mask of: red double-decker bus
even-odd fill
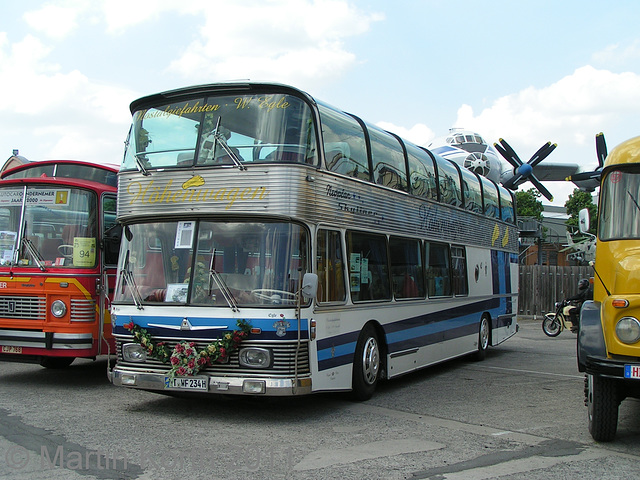
[[[36,362],[47,368],[62,368],[70,365],[75,358],[94,358],[114,346],[108,309],[115,278],[120,234],[116,219],[117,166],[66,160],[49,160],[28,163],[5,171],[0,176],[0,361]]]

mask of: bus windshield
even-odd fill
[[[307,258],[308,241],[306,231],[300,226],[289,223],[218,222],[217,221],[172,221],[149,224],[135,224],[125,227],[120,255],[120,273],[113,302],[144,304],[169,302],[174,303],[229,306],[254,306],[279,304],[294,306],[301,276],[308,271]]]
[[[66,186],[51,185],[0,186],[0,265],[7,265],[19,267],[38,267],[42,269],[52,266],[82,268],[92,268],[96,266],[97,256],[96,251],[97,209],[95,193]]]
[[[241,167],[247,163],[270,162],[284,162],[316,165],[317,161],[316,137],[310,108],[304,101],[290,94],[257,94],[212,96],[193,99],[135,111],[121,170],[139,170],[144,171],[160,168],[203,166],[224,166]]]
[[[602,182],[601,195],[601,208],[599,214],[600,219],[598,233],[601,240],[627,239],[640,239],[640,172],[635,172],[615,170],[608,173]]]

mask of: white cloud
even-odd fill
[[[608,45],[603,49],[594,53],[592,56],[594,63],[615,67],[623,65],[637,63],[640,58],[640,39],[637,39],[632,42],[627,44],[620,44],[620,43]]]
[[[366,32],[372,23],[383,19],[380,15],[361,12],[344,1],[330,0],[305,1],[295,0],[265,0],[228,3],[207,3],[203,8],[205,20],[200,32],[200,37],[187,46],[182,56],[170,64],[169,71],[200,81],[223,80],[234,78],[250,78],[256,80],[272,80],[306,86],[311,84],[318,85],[338,77],[357,60],[355,55],[345,49],[343,41],[348,37]]]
[[[494,104],[475,115],[470,105],[462,105],[458,111],[456,126],[475,130],[490,138],[507,137],[517,143],[531,147],[541,144],[542,140],[551,139],[556,142],[568,145],[583,145],[592,141],[594,135],[616,121],[617,117],[640,111],[640,75],[628,72],[616,74],[606,70],[597,70],[589,65],[578,69],[572,74],[547,87],[540,89],[528,88],[520,92],[497,99]]]
[[[435,134],[430,128],[423,124],[417,124],[409,128],[394,125],[394,124],[386,122],[379,122],[375,124],[381,128],[390,132],[394,133],[402,138],[412,142],[417,145],[427,145],[435,138]]]
[[[50,3],[46,4],[39,9],[26,12],[23,17],[28,25],[35,30],[43,33],[47,36],[54,39],[61,39],[65,37],[75,30],[78,26],[78,18],[90,5],[88,1],[84,0],[67,0],[56,4]]]
[[[130,118],[127,105],[138,94],[121,87],[92,81],[78,70],[64,72],[61,66],[47,60],[52,49],[30,34],[19,42],[10,45],[6,35],[0,33],[0,83],[3,87],[0,91],[0,129],[3,135],[1,156],[16,147],[29,158],[32,152],[37,152],[32,159],[51,158],[77,158],[98,161],[107,159],[115,164],[120,161],[123,148],[120,139],[124,139]]]

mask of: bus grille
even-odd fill
[[[252,346],[272,350],[273,363],[270,369],[257,369],[240,366],[238,359],[238,351],[233,352],[226,363],[216,363],[201,370],[201,373],[212,375],[231,376],[238,376],[249,375],[253,377],[289,377],[295,375],[296,342],[266,342],[246,340],[241,343],[240,348]],[[170,369],[170,365],[150,358],[144,363],[125,362],[122,357],[122,344],[132,342],[132,337],[125,338],[119,337],[117,341],[117,356],[118,364],[132,371],[160,373],[167,373]],[[298,375],[310,373],[308,341],[301,341],[297,359]],[[171,349],[178,342],[164,341]],[[205,348],[205,343],[196,342],[198,350]]]
[[[70,317],[71,321],[76,321],[91,322],[96,320],[96,303],[94,299],[71,299],[70,312]]]
[[[46,299],[43,297],[30,297],[8,296],[0,296],[0,314],[3,318],[37,320],[46,320]]]

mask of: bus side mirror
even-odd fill
[[[588,233],[590,226],[589,210],[585,208],[579,211],[579,229],[581,233]]]
[[[317,274],[311,273],[305,273],[303,277],[302,286],[301,290],[302,294],[305,299],[310,299],[315,298],[317,294],[318,282],[318,278]]]

